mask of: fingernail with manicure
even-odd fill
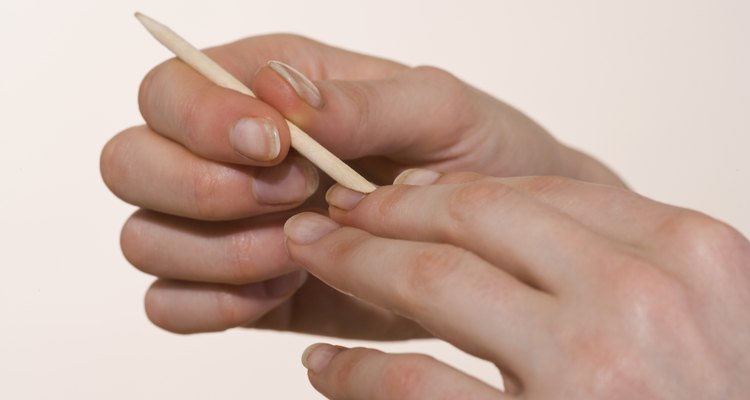
[[[292,204],[302,202],[317,190],[319,179],[317,171],[310,162],[301,158],[292,158],[287,162],[273,167],[259,168],[252,181],[252,192],[258,204],[271,205]]]
[[[344,210],[350,210],[357,206],[361,200],[365,197],[365,194],[351,190],[342,186],[337,184],[332,186],[326,193],[326,201],[332,206]]]
[[[238,121],[231,130],[230,135],[230,143],[236,151],[252,160],[259,161],[268,161],[272,160],[278,156],[280,152],[280,139],[278,130],[271,120],[264,118],[243,118]]]
[[[279,61],[269,61],[267,65],[271,68],[287,81],[302,99],[309,105],[314,108],[321,108],[323,104],[323,101],[320,93],[317,87],[306,77],[300,72],[290,66]]]
[[[310,244],[320,239],[340,226],[328,218],[318,214],[312,213],[302,213],[294,216],[287,221],[284,226],[284,232],[289,240],[298,244]]]
[[[423,169],[408,169],[400,174],[394,181],[394,184],[421,186],[431,184],[435,182],[440,178],[441,174],[435,171]]]
[[[324,370],[328,365],[334,356],[346,349],[347,348],[322,343],[318,343],[312,345],[305,349],[302,356],[302,365],[313,372],[318,373]]]

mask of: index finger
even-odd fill
[[[153,130],[183,145],[196,154],[216,161],[263,166],[277,164],[288,152],[290,143],[288,127],[282,115],[262,101],[215,85],[181,61],[172,59],[154,68],[143,81],[139,94],[139,102],[142,115]],[[251,38],[206,50],[208,55],[247,86],[251,86],[255,71],[270,59],[278,59],[290,62],[314,79],[331,78],[349,78],[368,79],[379,76],[386,76],[406,67],[389,61],[337,49],[302,37],[290,35],[272,35]]]

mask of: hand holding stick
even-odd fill
[[[182,38],[169,28],[150,18],[140,13],[135,13],[136,17],[156,39],[171,51],[180,59],[217,85],[254,97],[253,92],[246,86],[202,52]],[[364,178],[294,124],[286,120],[290,130],[291,146],[341,185],[362,193],[369,193],[376,189],[375,185]]]

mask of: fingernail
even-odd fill
[[[317,190],[319,179],[317,169],[308,161],[297,157],[288,159],[289,161],[273,167],[259,168],[252,181],[252,191],[257,203],[266,205],[274,205],[300,203],[305,200]]]
[[[230,133],[230,142],[234,149],[244,156],[256,161],[268,161],[277,157],[280,152],[280,139],[278,130],[271,120],[264,118],[242,118],[235,124]]]
[[[408,169],[397,176],[394,181],[394,184],[411,185],[419,186],[432,184],[440,178],[441,174],[435,171],[423,169]]]
[[[317,343],[306,348],[302,355],[302,364],[308,369],[316,373],[323,371],[328,365],[334,356],[346,349],[346,348],[323,343]]]
[[[301,98],[309,105],[314,108],[321,108],[323,104],[323,101],[320,93],[317,87],[306,77],[302,73],[288,65],[278,61],[269,61],[267,65],[271,68],[287,81]]]
[[[292,293],[301,287],[307,279],[308,275],[306,271],[302,270],[286,274],[276,278],[263,282],[267,295],[273,298],[284,297]]]
[[[350,210],[357,206],[361,200],[365,197],[365,194],[351,190],[343,186],[337,184],[330,187],[325,196],[327,202],[332,206],[344,210]]]
[[[318,214],[312,213],[302,213],[294,216],[287,221],[284,226],[284,232],[288,239],[298,244],[311,244],[339,227],[340,226],[328,218]]]

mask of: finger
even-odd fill
[[[157,280],[149,289],[145,298],[145,306],[148,317],[154,324],[166,330],[178,333],[189,333],[219,331],[249,324],[258,319],[270,310],[281,304],[303,284],[308,275],[302,271],[297,271],[268,281],[243,285],[227,285],[165,280]]]
[[[444,168],[457,168],[450,162],[470,152],[479,158],[497,156],[474,151],[478,140],[495,140],[474,132],[481,112],[491,103],[485,96],[445,71],[429,67],[409,69],[384,79],[348,81],[330,80],[313,82],[290,66],[277,62],[272,62],[258,70],[252,88],[259,97],[277,109],[330,150],[344,158],[352,159],[376,155],[387,155],[394,160],[403,163],[412,163],[424,160],[426,154],[437,163],[442,162]]]
[[[337,186],[328,193],[331,217],[342,223],[364,229],[378,236],[452,244],[468,250],[530,285],[552,292],[579,287],[580,279],[586,279],[585,270],[600,266],[601,256],[613,246],[610,240],[593,232],[566,214],[516,189],[501,179],[484,178],[479,180],[469,175],[469,182],[426,186],[397,185],[383,188],[366,197]],[[425,179],[412,172],[411,179]],[[585,253],[570,249],[586,249]]]
[[[506,184],[560,210],[591,230],[616,242],[627,249],[636,258],[645,258],[657,261],[661,267],[684,275],[690,262],[686,259],[676,263],[673,258],[663,257],[665,250],[674,249],[673,254],[680,254],[689,258],[692,250],[696,253],[705,252],[706,239],[697,233],[707,226],[726,227],[707,216],[694,211],[658,202],[622,188],[559,177],[518,177],[502,179]],[[613,269],[621,266],[611,265],[601,265],[597,274],[592,274],[591,278],[595,280],[610,279],[613,274]],[[714,234],[722,235],[730,231],[719,228]],[[699,282],[704,272],[698,271]]]
[[[419,354],[388,354],[373,349],[359,348],[351,349],[319,343],[307,348],[302,357],[302,362],[308,370],[308,376],[311,383],[321,394],[331,399],[447,399],[502,399],[509,398],[502,392],[466,374],[428,356]]]
[[[395,314],[383,308],[342,293],[311,276],[302,287],[288,300],[275,308],[256,321],[246,326],[254,328],[268,329],[351,339],[368,340],[402,340],[431,337],[423,328],[413,321]]]
[[[179,60],[170,60],[151,71],[143,81],[139,96],[141,113],[151,129],[183,145],[197,155],[217,161],[255,165],[271,165],[283,160],[288,151],[290,142],[288,127],[283,117],[271,107],[257,99],[216,85]]]
[[[189,281],[232,284],[242,284],[267,280],[300,268],[289,259],[284,243],[283,222],[288,217],[284,214],[220,223],[191,220],[140,209],[128,219],[121,232],[121,248],[128,261],[143,272],[163,278]]]
[[[139,94],[140,109],[149,126],[157,132],[182,144],[198,155],[218,161],[255,165],[275,165],[286,156],[289,146],[289,131],[283,117],[275,110],[263,102],[256,99],[216,85],[179,60],[172,59],[154,68],[143,81]],[[277,35],[249,39],[207,50],[207,54],[247,84],[260,64],[271,58],[291,55],[303,65],[328,65],[328,71],[316,71],[325,76],[330,74],[334,75],[343,68],[335,68],[347,60],[357,60],[355,64],[349,66],[349,71],[359,65],[363,75],[381,74],[394,67],[393,63],[332,48],[310,40],[290,35]],[[320,62],[316,62],[309,58],[318,58]]]
[[[258,168],[216,163],[197,157],[178,144],[162,137],[143,127],[135,127],[118,134],[106,146],[102,153],[101,164],[102,176],[112,192],[125,201],[146,208],[174,215],[209,220],[236,219],[293,208],[300,204],[316,190],[318,182],[317,171],[309,162],[300,157],[290,157],[281,164],[270,168]]]
[[[414,320],[432,333],[477,356],[516,366],[527,356],[526,352],[538,338],[528,332],[541,332],[544,318],[549,317],[552,299],[548,296],[522,284],[502,270],[494,267],[472,253],[452,245],[379,238],[356,228],[342,227],[322,215],[311,213],[303,213],[291,218],[285,225],[284,231],[288,238],[287,245],[291,258],[317,277],[335,288]],[[488,320],[487,315],[496,316]]]
[[[665,245],[651,239],[656,230],[662,229],[672,221],[684,215],[687,210],[657,202],[621,187],[577,180],[559,176],[525,176],[502,178],[503,183],[541,202],[561,211],[596,233],[622,243],[643,248],[653,248]],[[480,174],[464,172],[445,174],[423,169],[411,169],[404,172],[395,179],[395,184],[423,185],[434,184],[467,183],[487,178]]]
[[[227,285],[177,281],[162,279],[155,282],[147,293],[145,303],[147,314],[154,324],[167,330],[179,333],[191,333],[217,331],[238,327],[246,327],[367,340],[400,340],[430,337],[420,326],[405,318],[397,316],[381,308],[341,293],[312,277],[306,279],[300,288],[294,277],[303,278],[293,273],[269,281],[244,285]]]

